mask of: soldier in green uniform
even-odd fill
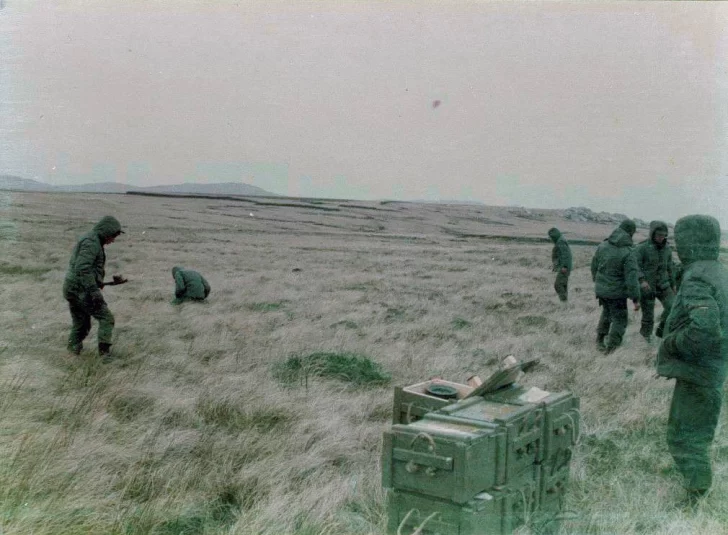
[[[209,284],[205,278],[199,273],[193,270],[186,270],[176,265],[172,270],[172,274],[175,281],[175,298],[172,304],[179,304],[186,300],[201,301],[207,298],[211,289]]]
[[[606,353],[612,353],[621,343],[628,323],[627,298],[631,299],[635,305],[635,310],[639,310],[640,289],[638,279],[638,269],[633,247],[632,236],[636,230],[636,224],[628,219],[621,222],[618,228],[614,230],[610,236],[599,245],[591,262],[592,279],[595,283],[595,293],[602,309],[597,329],[597,348]]]
[[[658,298],[664,308],[655,334],[658,338],[662,337],[665,321],[669,314],[674,297],[675,285],[675,279],[673,270],[672,249],[667,241],[668,229],[666,224],[661,221],[651,221],[649,238],[636,246],[635,250],[639,271],[639,278],[641,289],[641,305],[642,317],[640,334],[649,342],[653,333],[655,300]]]
[[[670,452],[684,480],[688,504],[695,505],[707,492],[713,483],[709,449],[713,440],[723,398],[723,386],[728,370],[728,271],[718,260],[721,233],[718,221],[706,215],[694,215],[680,218],[675,227],[675,244],[683,269],[682,280],[666,323],[663,340],[658,350],[657,375],[676,379],[668,420],[667,441]]]
[[[570,248],[560,231],[554,226],[548,231],[548,235],[554,244],[552,251],[552,270],[557,273],[554,285],[554,288],[560,300],[565,303],[568,299],[568,280],[572,267],[572,256]]]
[[[64,298],[68,301],[72,321],[72,325],[67,347],[70,352],[77,355],[81,353],[83,341],[90,331],[92,317],[99,321],[98,336],[98,349],[100,356],[106,360],[110,357],[110,350],[114,325],[114,318],[105,301],[101,291],[104,286],[105,264],[106,257],[104,247],[112,243],[123,232],[118,220],[111,216],[104,216],[93,228],[90,232],[82,236],[73,249],[63,287]]]

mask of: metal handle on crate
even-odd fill
[[[431,436],[425,432],[420,432],[415,436],[410,444],[410,448],[412,448],[418,439],[426,439],[429,443],[429,448],[428,448],[430,452],[435,452],[436,448],[436,444]]]

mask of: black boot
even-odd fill
[[[606,337],[606,335],[602,334],[597,334],[596,343],[596,347],[598,351],[603,352],[605,351],[605,346],[604,341]]]
[[[69,343],[67,347],[67,350],[72,354],[78,356],[81,352],[83,347],[82,343],[75,344]]]
[[[108,362],[112,360],[111,349],[111,344],[107,343],[99,343],[98,346],[99,355],[103,362]]]

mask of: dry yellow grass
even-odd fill
[[[588,268],[593,246],[572,246],[575,262],[568,307],[560,305],[552,288],[549,243],[508,242],[462,235],[476,234],[542,238],[554,223],[571,239],[601,240],[612,230],[610,226],[567,222],[550,210],[526,220],[504,208],[326,201],[313,205],[338,211],[205,199],[175,199],[137,196],[8,193],[0,201],[0,415],[0,533],[7,534],[347,534],[380,534],[385,524],[385,493],[380,486],[381,435],[391,417],[392,385],[366,388],[313,376],[286,386],[274,379],[273,368],[290,357],[324,351],[365,355],[392,374],[392,384],[411,384],[436,374],[461,383],[470,374],[488,375],[498,358],[511,353],[523,358],[540,357],[541,365],[523,382],[549,390],[571,389],[582,399],[583,431],[572,466],[572,482],[563,534],[725,534],[728,437],[719,431],[715,446],[715,492],[696,513],[688,515],[672,506],[682,496],[663,439],[671,382],[653,378],[652,362],[657,348],[642,341],[632,320],[622,349],[606,358],[592,349],[598,312]],[[68,258],[77,237],[106,213],[117,216],[127,233],[107,249],[107,273],[123,273],[132,282],[103,290],[117,321],[114,350],[119,360],[101,366],[93,353],[95,326],[80,358],[67,358],[65,344],[70,318],[60,292]],[[208,303],[173,306],[172,265],[181,265],[203,272],[213,289]]]

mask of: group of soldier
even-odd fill
[[[632,238],[637,228],[633,220],[624,220],[598,247],[591,261],[591,273],[601,310],[596,339],[597,349],[606,354],[611,353],[621,344],[628,320],[627,301],[633,301],[635,311],[642,310],[641,335],[650,343],[653,335],[655,299],[661,302],[663,311],[654,335],[662,339],[657,352],[657,376],[676,379],[668,419],[667,444],[687,492],[685,503],[694,507],[712,486],[712,473],[709,450],[713,441],[723,398],[722,391],[728,370],[728,270],[719,261],[721,233],[718,221],[706,215],[692,215],[679,219],[674,228],[675,244],[680,264],[673,263],[667,225],[659,220],[651,222],[648,238],[634,247]],[[553,268],[557,273],[554,287],[561,301],[568,300],[568,277],[573,269],[570,247],[557,228],[553,228],[547,233],[554,243],[552,254]]]
[[[711,488],[712,476],[709,449],[713,440],[722,402],[722,389],[728,370],[728,271],[718,260],[721,235],[718,221],[708,215],[693,215],[679,219],[674,228],[676,250],[681,263],[679,267],[673,265],[667,225],[659,221],[652,221],[648,239],[634,247],[632,238],[636,230],[634,221],[626,219],[597,248],[591,262],[591,272],[597,298],[602,309],[597,329],[597,349],[606,354],[611,353],[621,344],[628,320],[627,300],[633,300],[635,310],[642,310],[641,335],[649,341],[653,335],[655,299],[660,300],[663,310],[655,335],[662,339],[657,356],[657,373],[661,376],[676,379],[668,420],[667,442],[676,465],[683,477],[689,505],[697,503]],[[114,318],[101,294],[105,285],[125,283],[126,279],[117,275],[111,283],[105,282],[105,247],[123,233],[119,220],[107,215],[78,241],[72,252],[63,290],[64,297],[68,301],[72,322],[68,343],[68,351],[78,356],[91,326],[91,318],[98,320],[98,350],[102,360],[110,360]],[[553,228],[547,233],[554,243],[552,255],[553,267],[557,274],[554,287],[560,299],[567,302],[569,276],[573,268],[569,245],[558,229]],[[203,300],[210,294],[210,285],[198,272],[174,266],[172,273],[175,283],[175,304],[188,300]]]
[[[71,354],[79,355],[83,347],[83,341],[89,333],[91,326],[91,318],[98,320],[98,352],[103,361],[112,360],[111,348],[113,331],[115,320],[104,299],[102,292],[104,286],[124,284],[128,280],[119,275],[114,276],[111,282],[104,282],[106,257],[104,247],[114,242],[120,235],[124,233],[118,220],[112,216],[105,216],[87,233],[78,240],[72,252],[63,287],[63,295],[69,305],[72,322],[67,348]],[[171,303],[178,304],[187,301],[200,301],[206,299],[210,292],[210,285],[200,273],[176,266],[171,269],[175,284],[175,297]]]

